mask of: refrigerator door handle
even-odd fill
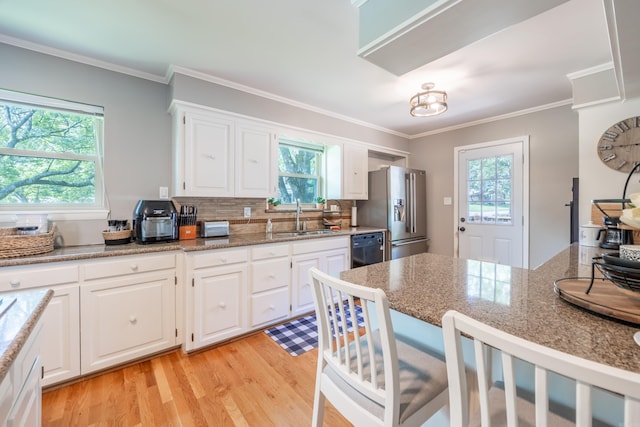
[[[412,244],[424,242],[428,242],[430,240],[427,238],[423,238],[425,239],[419,239],[403,242],[392,242],[391,245],[393,247],[398,247]]]
[[[410,173],[411,193],[411,233],[416,233],[416,221],[417,211],[416,202],[417,198],[416,189],[416,177],[415,173]]]
[[[414,201],[412,198],[411,183],[411,173],[407,173],[405,176],[405,188],[406,206],[405,231],[411,234],[412,230],[411,224],[412,224],[413,207]]]

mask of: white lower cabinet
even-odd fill
[[[0,292],[42,288],[46,287],[54,290],[54,296],[41,316],[42,332],[41,344],[42,348],[41,358],[44,374],[42,381],[42,386],[46,386],[76,377],[80,375],[80,340],[79,277],[77,263],[66,262],[41,265],[34,265],[10,267],[3,268],[0,273]]]
[[[330,239],[314,240],[296,243],[292,244],[292,269],[293,283],[291,295],[292,304],[290,316],[294,317],[308,313],[314,310],[314,304],[311,283],[309,277],[309,270],[314,267],[338,278],[340,272],[349,268],[349,240],[345,237],[339,237]]]
[[[247,318],[246,301],[248,277],[248,248],[243,248],[226,250],[213,250],[202,253],[186,255],[185,269],[187,274],[186,299],[186,323],[187,332],[184,345],[186,351],[197,349],[241,334],[247,331]]]
[[[41,320],[36,325],[0,385],[0,422],[8,427],[37,426],[41,425],[41,363],[39,354],[41,353]]]
[[[249,298],[250,308],[250,325],[253,329],[287,319],[290,313],[290,299],[291,265],[289,250],[290,244],[277,244],[273,245],[259,245],[252,247],[251,281]]]
[[[42,315],[41,320],[43,326],[42,339],[42,345],[43,351],[41,355],[43,370],[42,387],[70,379],[80,375],[80,319],[79,284],[52,287],[54,295]]]
[[[162,254],[119,257],[117,260],[109,260],[83,264],[81,270],[85,279],[81,287],[81,370],[83,374],[102,369],[167,349],[175,345],[176,326],[175,315],[175,295],[176,279],[174,254]]]

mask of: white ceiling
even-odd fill
[[[572,0],[541,14],[482,39],[408,73],[397,76],[357,56],[358,44],[358,10],[349,0],[249,0],[235,1],[213,0],[120,0],[100,1],[66,0],[0,0],[0,41],[164,82],[171,65],[186,68],[319,110],[401,134],[411,136],[520,111],[570,101],[572,95],[569,74],[612,62],[612,56],[602,0]],[[438,117],[416,118],[409,115],[408,100],[427,80],[449,93],[449,110]],[[462,21],[457,28],[464,32],[465,25]]]

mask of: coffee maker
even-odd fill
[[[619,249],[619,245],[633,244],[633,235],[632,230],[620,228],[621,222],[619,217],[605,216],[603,222],[606,228],[601,229],[598,233],[597,239],[600,240],[599,247],[605,249]]]

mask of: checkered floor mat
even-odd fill
[[[284,349],[293,356],[298,356],[318,346],[318,337],[316,323],[316,316],[313,314],[266,330],[265,333],[269,336]],[[355,309],[358,323],[358,327],[362,327],[364,324],[361,307],[356,305]],[[353,326],[351,319],[347,317],[347,325],[348,331],[353,331]]]

